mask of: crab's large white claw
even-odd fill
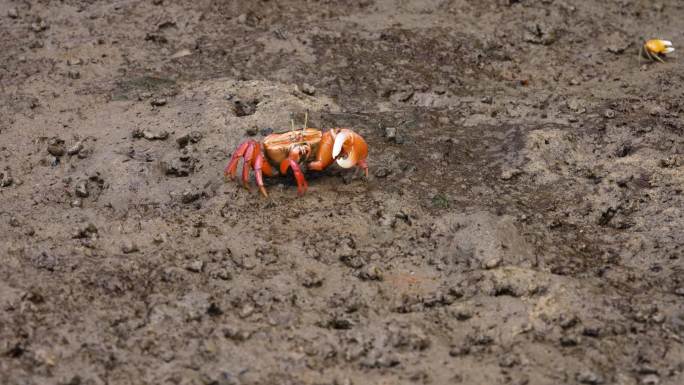
[[[348,137],[348,135],[346,132],[342,132],[335,136],[335,138],[333,147],[333,151],[332,153],[333,159],[336,159],[340,154],[344,144]]]
[[[357,161],[357,157],[354,152],[353,141],[353,135],[347,132],[343,131],[336,136],[333,148],[333,157],[338,165],[343,168],[351,168],[355,166]],[[338,157],[342,154],[342,149],[345,149],[346,154],[342,157]]]
[[[367,165],[365,161],[368,153],[368,149],[367,144],[363,138],[354,132],[348,129],[341,129],[335,137],[333,145],[332,155],[338,165],[343,168],[361,167],[367,172]]]

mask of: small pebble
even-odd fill
[[[483,262],[483,268],[489,270],[489,269],[493,269],[498,267],[502,264],[503,260],[501,257],[495,257],[487,260]]]
[[[183,49],[178,51],[169,57],[172,59],[176,59],[192,55],[192,53],[190,50],[186,49]]]
[[[219,268],[211,273],[212,278],[218,278],[222,280],[230,280],[232,279],[232,275],[229,269],[227,268]]]
[[[83,143],[82,141],[78,141],[78,142],[68,149],[67,152],[68,155],[75,155],[79,153],[83,148]]]
[[[649,108],[649,114],[652,116],[657,116],[664,115],[667,111],[666,109],[661,106],[651,106],[653,107]]]
[[[369,265],[361,272],[360,277],[361,278],[365,280],[369,280],[382,281],[383,277],[383,274],[381,270],[378,266],[374,265]]]
[[[509,180],[516,176],[516,175],[520,174],[520,170],[507,168],[503,170],[500,176],[501,180]]]
[[[643,376],[640,381],[640,385],[658,385],[659,383],[659,379],[658,375],[654,374],[649,374],[644,376]]]
[[[14,181],[11,175],[9,170],[4,170],[6,171],[0,172],[0,187],[8,187],[12,185]]]
[[[76,230],[73,234],[73,238],[87,238],[92,237],[99,232],[96,226],[92,223],[87,223],[86,225]]]
[[[582,372],[577,374],[576,379],[579,382],[583,384],[596,385],[603,384],[604,382],[603,378],[599,375],[591,371],[584,371]]]
[[[32,23],[31,25],[31,29],[35,32],[40,32],[46,30],[48,27],[47,22],[46,24],[45,20],[40,20],[40,21]]]
[[[189,133],[184,135],[177,138],[176,141],[180,149],[185,147],[190,143],[195,143],[199,142],[202,138],[203,136],[201,132],[197,131],[193,131]]]
[[[559,321],[559,325],[564,329],[569,329],[578,324],[579,320],[576,316],[572,315],[568,316],[564,315],[562,315]]]
[[[455,346],[450,349],[449,354],[452,357],[457,357],[467,355],[470,353],[470,347],[466,346]]]
[[[160,167],[164,174],[174,176],[180,177],[184,177],[190,175],[194,170],[194,166],[191,162],[183,161],[178,158],[170,158],[170,157],[161,161],[160,162]]]
[[[579,337],[573,336],[574,335],[570,335],[566,336],[561,336],[560,341],[561,346],[566,347],[570,347],[579,345],[580,341]]]
[[[314,95],[316,91],[315,87],[307,83],[304,83],[301,88],[302,92],[308,95]]]
[[[251,304],[247,304],[243,306],[239,312],[239,316],[242,318],[244,318],[248,317],[253,313],[255,309],[254,306],[250,305]]]
[[[202,271],[204,266],[204,262],[203,261],[198,259],[191,262],[186,265],[185,268],[189,271],[193,272],[198,273]]]
[[[447,88],[446,87],[442,85],[438,85],[433,88],[433,92],[438,95],[442,95],[446,93],[447,92]]]
[[[473,314],[472,311],[468,308],[461,306],[454,309],[451,314],[459,321],[465,321],[471,318],[472,318]]]
[[[164,140],[168,138],[170,134],[166,131],[162,131],[157,133],[155,133],[148,131],[144,131],[143,133],[143,137],[148,140]]]
[[[674,293],[679,296],[684,296],[684,287],[680,287],[676,289],[675,289]]]
[[[412,90],[402,90],[404,91],[399,91],[395,93],[391,96],[391,99],[396,102],[406,102],[414,95],[414,91]]]
[[[136,139],[143,138],[150,140],[164,140],[169,137],[169,133],[166,131],[162,131],[157,133],[146,130],[143,130],[139,128],[135,128],[132,132],[131,136]]]
[[[513,354],[508,354],[501,359],[500,358],[499,365],[502,367],[507,368],[511,368],[519,364],[519,361],[517,357]]]
[[[390,170],[388,168],[382,167],[380,167],[375,170],[374,175],[378,178],[384,178],[388,176],[390,174]]]
[[[80,198],[85,198],[89,196],[88,186],[86,181],[80,181],[75,187],[75,195]]]
[[[599,337],[601,332],[600,327],[596,326],[585,326],[583,330],[583,335],[590,337]]]
[[[223,333],[224,337],[236,341],[244,341],[250,338],[252,333],[250,331],[246,330],[230,325],[228,325],[223,329]]]
[[[48,143],[48,147],[47,149],[50,154],[56,157],[60,157],[64,155],[66,152],[64,141],[60,139],[55,137],[56,138],[51,138]]]
[[[315,288],[323,286],[324,278],[314,271],[307,271],[303,278],[302,279],[302,285],[307,288]]]
[[[10,8],[7,13],[7,16],[13,19],[14,19],[18,18],[18,14],[17,9],[13,7],[14,8]]]
[[[389,139],[389,140],[393,140],[396,139],[397,129],[394,127],[386,127],[385,130],[385,137]]]
[[[122,244],[121,246],[121,250],[124,254],[128,254],[139,251],[138,247],[133,241],[129,240],[125,240]]]
[[[196,191],[186,191],[182,194],[181,198],[181,202],[185,204],[187,204],[191,203],[195,201],[200,198],[200,193]]]
[[[163,106],[167,104],[167,100],[164,98],[153,98],[150,102],[151,105],[156,107]]]
[[[637,372],[643,375],[654,374],[658,375],[658,370],[654,367],[648,364],[643,364],[638,368]]]

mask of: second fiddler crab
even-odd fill
[[[334,163],[343,168],[360,168],[368,177],[368,167],[367,163],[368,147],[366,142],[360,135],[348,128],[332,128],[325,131],[314,128],[308,128],[308,112],[306,112],[304,126],[300,129],[294,129],[294,120],[291,118],[291,130],[286,132],[268,135],[260,142],[253,140],[248,140],[240,144],[233,153],[230,161],[224,171],[224,178],[234,179],[236,175],[239,161],[243,158],[242,177],[242,184],[249,189],[249,171],[253,168],[257,185],[262,194],[267,198],[268,195],[263,182],[263,175],[271,177],[275,176],[279,173],[284,175],[291,168],[298,186],[298,193],[301,197],[306,191],[308,186],[302,169],[321,171]]]
[[[658,39],[651,39],[644,42],[639,51],[639,56],[647,59],[653,61],[664,62],[663,57],[675,50],[673,46],[671,41]]]

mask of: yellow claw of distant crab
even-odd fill
[[[667,40],[653,39],[647,41],[644,45],[646,49],[652,53],[657,54],[667,54],[672,52],[675,50],[672,46],[672,42]]]

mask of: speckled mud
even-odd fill
[[[640,62],[636,54],[643,39],[662,36],[684,50],[684,4],[678,1],[487,0],[225,1],[0,1],[0,383],[9,385],[200,384],[684,384],[684,94],[683,60],[672,54],[664,64]],[[223,169],[238,143],[289,128],[291,112],[300,124],[306,110],[314,127],[352,127],[370,143],[370,177],[336,168],[308,174],[309,192],[299,199],[292,177],[267,179],[268,199],[223,178]]]

